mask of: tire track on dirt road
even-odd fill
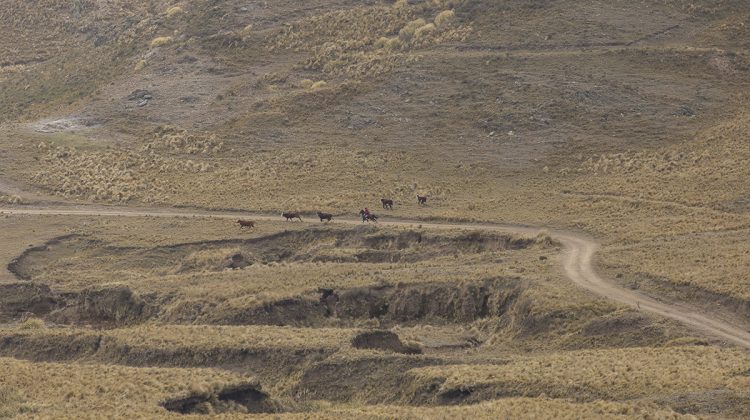
[[[700,312],[696,309],[684,304],[661,302],[636,291],[623,288],[597,274],[593,266],[593,258],[599,246],[595,240],[584,235],[542,228],[516,225],[504,225],[485,223],[428,222],[417,220],[380,221],[381,226],[408,227],[419,225],[423,228],[443,229],[482,230],[488,231],[532,235],[546,232],[563,245],[562,267],[565,274],[572,282],[598,295],[638,309],[650,312],[675,320],[704,333],[737,345],[750,349],[750,333],[748,329]],[[259,221],[280,221],[280,216],[265,215],[234,212],[188,210],[184,211],[150,208],[124,208],[87,205],[67,206],[56,206],[0,208],[0,214],[13,215],[71,215],[101,217],[123,217],[208,218],[230,219],[249,218]],[[362,224],[358,219],[348,218],[335,218],[337,223],[355,225]]]

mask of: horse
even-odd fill
[[[392,199],[388,199],[382,198],[381,201],[383,209],[393,209],[393,205],[394,203]]]
[[[422,205],[426,204],[428,196],[423,196],[417,195],[418,204]]]
[[[237,220],[237,222],[239,225],[241,230],[242,229],[246,227],[250,228],[254,228],[255,226],[255,222],[253,221],[247,220],[241,220],[243,219]]]
[[[370,213],[369,215],[365,214],[364,210],[360,210],[359,214],[362,219],[363,223],[372,221],[376,223],[377,223],[378,218],[379,217],[374,214]]]
[[[282,217],[286,218],[286,221],[290,221],[296,218],[302,221],[301,214],[300,212],[284,212],[283,214],[282,212]]]
[[[318,217],[319,217],[321,222],[323,222],[325,220],[329,222],[332,220],[333,216],[333,215],[329,213],[317,212]]]

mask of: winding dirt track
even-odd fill
[[[636,291],[625,289],[597,274],[591,262],[598,248],[596,241],[586,236],[568,232],[514,225],[481,224],[473,223],[448,223],[426,222],[415,220],[399,220],[397,221],[382,221],[378,225],[389,226],[409,226],[420,225],[425,228],[479,230],[536,235],[544,230],[565,246],[562,261],[563,269],[567,277],[576,284],[596,294],[630,306],[676,320],[701,332],[746,348],[750,348],[750,331],[720,319],[701,313],[697,310],[686,305],[661,302]],[[35,215],[70,215],[112,217],[148,217],[187,218],[202,217],[226,219],[249,218],[259,221],[281,221],[280,216],[260,215],[250,215],[246,213],[211,211],[176,211],[148,208],[120,208],[112,207],[49,205],[42,207],[30,207],[0,208],[0,214]],[[362,224],[358,219],[335,218],[336,223],[355,224]]]

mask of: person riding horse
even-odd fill
[[[366,208],[362,210],[361,209],[359,213],[362,219],[363,223],[365,222],[374,221],[372,222],[377,222],[378,217],[376,215],[369,212],[369,209]]]

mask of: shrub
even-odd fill
[[[453,10],[444,10],[438,14],[434,20],[434,22],[437,27],[441,27],[446,24],[450,23],[454,18],[455,14]]]
[[[169,36],[165,36],[163,37],[158,37],[153,39],[150,44],[151,47],[154,48],[162,46],[167,45],[173,42],[173,38]]]

